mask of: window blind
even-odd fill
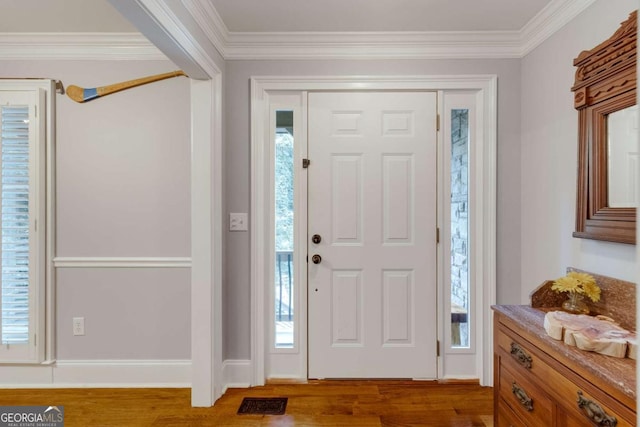
[[[1,106],[1,178],[0,182],[1,248],[1,283],[2,287],[0,316],[2,345],[23,344],[29,343],[30,297],[29,275],[30,263],[29,194],[29,106]]]

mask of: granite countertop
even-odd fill
[[[548,336],[544,328],[544,316],[549,309],[543,310],[524,305],[496,305],[491,308],[497,312],[513,320],[520,327],[545,343],[553,350],[564,356],[572,363],[579,366],[604,382],[611,383],[613,387],[617,389],[634,400],[636,399],[636,361],[631,359],[622,359],[581,350],[565,344]]]

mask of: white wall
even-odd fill
[[[520,195],[520,59],[506,60],[405,60],[371,61],[366,60],[310,61],[227,61],[226,66],[225,195],[227,212],[250,212],[250,157],[249,80],[251,76],[292,75],[433,75],[496,74],[498,78],[498,267],[497,275],[498,303],[518,303],[520,298]],[[250,359],[250,233],[235,233],[227,233],[225,249],[226,263],[224,290],[224,359]]]
[[[56,356],[58,360],[120,360],[125,359],[190,360],[190,268],[96,268],[91,258],[114,257],[126,263],[132,257],[190,258],[190,87],[188,78],[180,77],[128,90],[83,104],[75,103],[65,96],[57,95],[57,253],[57,257],[77,258],[83,268],[57,268],[56,313]],[[0,61],[0,77],[42,77],[62,80],[66,86],[94,87],[177,69],[170,61]],[[85,316],[86,336],[72,336],[72,317]]]
[[[638,7],[637,0],[599,0],[528,55],[522,61],[522,99],[521,119],[522,137],[521,160],[521,207],[522,217],[521,242],[522,246],[521,301],[526,304],[530,292],[543,281],[562,276],[568,266],[572,266],[596,273],[636,282],[637,276],[635,246],[574,238],[577,168],[577,112],[573,106],[573,95],[570,89],[573,85],[575,69],[573,60],[581,51],[591,49],[612,35],[631,12]]]

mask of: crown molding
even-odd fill
[[[227,59],[227,46],[229,42],[230,32],[217,11],[209,0],[181,0],[181,3],[190,14],[209,40],[225,60]]]
[[[591,5],[597,0],[553,0],[529,21],[520,31],[521,39],[521,57],[525,56]]]
[[[294,34],[280,33],[230,33],[225,52],[225,59],[235,60],[288,59],[440,59],[465,58],[510,58],[519,57],[520,46],[517,32],[378,32],[338,33],[298,32]]]
[[[225,60],[243,60],[328,59],[426,59],[521,58],[547,39],[596,0],[553,0],[519,31],[489,32],[485,31],[473,32],[290,32],[286,33],[264,32],[257,33],[229,31],[216,10],[208,0],[181,0],[184,6]]]
[[[167,60],[166,56],[161,52],[143,36],[138,33],[0,33],[0,59],[5,60],[145,60]]]
[[[431,32],[280,32],[257,33],[229,31],[217,11],[208,0],[181,0],[182,5],[225,60],[294,60],[333,59],[449,59],[520,58],[526,55],[592,4],[596,0],[553,0],[519,31]],[[0,33],[0,59],[14,60],[27,59],[78,60],[167,60],[166,56],[140,33]],[[172,34],[189,34],[182,29],[179,19],[171,13],[170,23],[175,30]],[[152,4],[166,13],[171,10],[163,0],[146,0],[145,4]],[[208,56],[200,48],[191,50],[200,58]],[[180,37],[183,43],[187,42],[186,37]]]

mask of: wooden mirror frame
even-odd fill
[[[609,39],[589,51],[584,51],[573,61],[577,68],[574,86],[574,107],[579,111],[578,130],[578,166],[576,224],[575,237],[633,244],[636,242],[636,208],[614,208],[608,206],[607,118],[609,114],[636,104],[636,61],[637,11],[633,11],[629,17]]]

